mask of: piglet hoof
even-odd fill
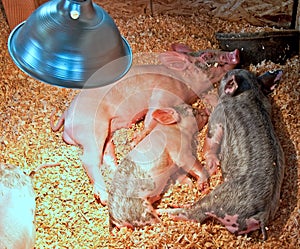
[[[201,193],[206,193],[208,190],[210,185],[209,180],[205,182],[200,181],[202,182],[197,182],[197,187],[200,192],[201,190]]]
[[[176,183],[184,185],[186,185],[190,188],[193,188],[194,184],[193,186],[193,181],[190,179],[192,178],[190,178],[185,175],[182,175],[177,178],[179,179],[176,179]]]
[[[105,206],[107,205],[108,197],[108,193],[100,187],[96,185],[94,185],[94,196],[97,202],[100,203],[101,203],[101,205]]]
[[[206,124],[207,124],[210,113],[208,109],[202,109],[199,111],[200,117],[198,117],[199,121],[198,119],[198,127],[200,131]]]
[[[206,165],[206,170],[208,171],[209,175],[212,175],[217,169],[217,168],[220,164],[220,162],[218,158],[215,154],[208,154],[210,155],[205,155],[206,161],[205,159]]]
[[[147,197],[147,201],[152,204],[155,203],[155,202],[160,200],[161,199],[161,195],[157,195],[153,196]]]

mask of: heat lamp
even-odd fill
[[[35,10],[26,21],[18,25],[11,33],[8,40],[8,50],[15,64],[23,71],[32,77],[38,80],[52,85],[69,88],[78,88],[76,89],[101,87],[112,83],[123,77],[127,73],[131,66],[132,62],[132,52],[130,46],[124,37],[122,37],[115,23],[105,10],[90,0],[53,0],[45,3]]]

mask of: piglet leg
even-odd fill
[[[206,166],[208,171],[210,175],[214,173],[219,165],[220,165],[220,160],[219,162],[218,154],[220,149],[221,143],[223,136],[223,129],[221,124],[218,124],[215,128],[214,126],[213,134],[214,135],[210,136],[210,130],[208,133],[205,140],[203,148],[204,154],[205,160],[206,158]]]
[[[100,154],[96,149],[90,150],[85,150],[81,159],[85,170],[88,175],[90,180],[94,187],[94,197],[100,201],[102,205],[106,205],[108,197],[107,191],[106,190],[105,183],[103,178],[99,167],[100,163]]]
[[[105,138],[107,135],[108,127],[107,129],[103,129],[101,134],[95,134],[91,137],[84,137],[84,139],[85,143],[82,144],[83,150],[83,154],[81,158],[84,168],[90,180],[94,187],[94,194],[95,198],[99,200],[102,205],[106,205],[108,197],[104,180],[100,169],[103,159],[103,152],[101,148],[105,148]],[[95,141],[95,138],[98,138],[98,141]]]
[[[155,211],[160,215],[161,215],[165,213],[168,214],[169,217],[173,219],[171,220],[178,221],[190,221],[197,222],[197,220],[193,220],[189,218],[187,214],[185,214],[185,208],[187,208],[187,205],[186,207],[176,208],[158,209]],[[205,216],[207,215],[203,214],[203,220],[207,217]]]
[[[196,158],[192,168],[186,171],[191,175],[191,176],[195,178],[197,182],[197,186],[199,190],[203,190],[205,188],[207,179],[210,177],[209,173],[197,159]]]

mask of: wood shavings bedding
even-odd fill
[[[64,248],[197,248],[300,248],[300,239],[299,235],[300,225],[300,165],[299,161],[300,143],[299,115],[300,111],[299,99],[300,93],[299,57],[295,56],[282,65],[264,61],[257,65],[251,65],[248,69],[258,74],[270,69],[281,68],[285,72],[280,85],[270,96],[273,109],[273,121],[287,159],[286,172],[282,190],[281,204],[275,218],[268,227],[270,239],[262,243],[259,231],[243,236],[236,236],[230,233],[221,225],[215,221],[208,221],[203,224],[187,222],[174,222],[163,214],[162,223],[135,230],[125,229],[108,234],[108,213],[106,208],[95,202],[92,192],[92,187],[81,165],[80,159],[81,149],[62,142],[61,132],[53,133],[50,128],[49,121],[50,114],[55,107],[63,113],[78,91],[50,86],[39,82],[22,73],[13,63],[8,54],[6,45],[9,32],[3,10],[0,13],[0,28],[1,32],[0,45],[1,49],[0,64],[0,109],[1,113],[0,130],[0,158],[2,162],[18,165],[28,172],[43,163],[61,162],[61,167],[43,169],[37,173],[34,180],[37,208],[36,215],[37,249]],[[110,3],[102,7],[109,9],[121,32],[128,40],[132,47],[134,53],[167,51],[171,44],[177,42],[185,43],[195,49],[219,48],[213,33],[218,31],[229,32],[268,30],[273,28],[265,27],[254,27],[244,21],[236,22],[228,22],[207,16],[182,16],[156,15],[152,17],[146,14],[132,15],[121,12]],[[168,191],[159,206],[166,207],[175,204],[190,203],[204,195],[195,188],[184,185],[175,185]],[[120,157],[126,154],[125,148],[122,148],[122,141],[130,138],[136,127],[131,130],[123,130],[115,134],[115,138],[121,141],[117,146]],[[222,181],[220,171],[210,179],[209,191]],[[199,134],[199,158],[202,162],[201,145],[205,133],[205,129]]]

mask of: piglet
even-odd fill
[[[192,220],[200,223],[210,217],[216,218],[231,232],[237,234],[244,234],[259,229],[263,232],[263,240],[267,239],[266,225],[273,219],[279,204],[280,192],[284,174],[284,154],[275,133],[271,120],[271,106],[261,89],[260,84],[255,76],[247,70],[236,69],[228,72],[222,80],[219,90],[219,102],[209,118],[208,131],[204,147],[207,166],[212,173],[220,163],[224,181],[210,193],[190,206],[178,209],[168,210],[176,220]],[[279,73],[271,79],[278,80]]]
[[[199,186],[208,178],[208,174],[194,155],[192,145],[193,135],[206,124],[208,118],[207,113],[203,110],[197,110],[186,104],[182,104],[172,108],[167,108],[157,109],[152,112],[152,122],[157,123],[153,129],[118,165],[109,189],[108,208],[109,212],[110,230],[115,226],[119,228],[124,226],[132,228],[151,224],[161,221],[151,203],[160,199],[170,179],[174,180],[177,170],[182,169],[195,177]]]
[[[44,167],[60,165],[58,164],[41,165],[28,176],[18,167],[8,164],[0,163],[0,249],[30,249],[34,248],[35,240],[35,210],[36,206],[35,201],[35,195],[31,179],[36,171]]]
[[[51,116],[51,127],[53,131],[58,131],[64,124],[63,139],[68,144],[80,146],[83,150],[82,161],[85,169],[94,187],[94,195],[105,206],[107,199],[107,193],[103,177],[100,171],[100,167],[103,162],[103,153],[106,149],[107,143],[112,136],[113,132],[121,128],[127,128],[138,121],[145,119],[145,128],[147,132],[151,131],[150,122],[152,119],[151,110],[170,107],[183,103],[191,104],[204,92],[211,88],[213,83],[219,81],[226,72],[236,66],[239,62],[239,54],[238,50],[231,52],[216,51],[204,51],[201,53],[181,53],[174,51],[170,51],[163,53],[159,56],[162,65],[142,65],[132,67],[128,73],[121,79],[113,84],[96,89],[87,89],[83,90],[77,95],[68,108],[62,115],[56,124],[54,122],[54,112]]]

